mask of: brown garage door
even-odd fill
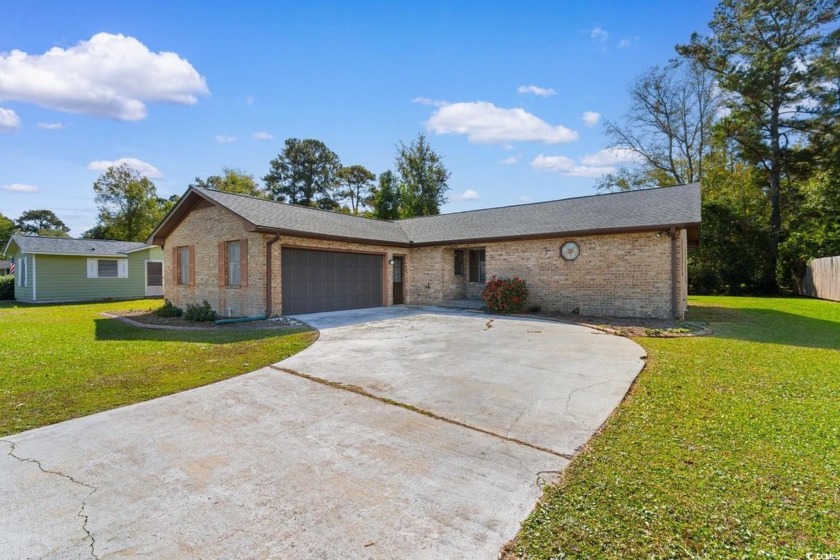
[[[382,277],[383,257],[378,255],[282,248],[282,310],[284,315],[383,306],[383,282]]]

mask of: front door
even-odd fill
[[[146,261],[146,276],[145,295],[148,297],[163,295],[163,261]]]
[[[403,283],[404,285],[404,257],[396,256],[393,259],[393,305],[404,304]]]

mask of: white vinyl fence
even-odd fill
[[[808,296],[835,301],[840,301],[840,256],[820,258],[811,260],[807,265],[805,278],[803,288],[803,294]]]

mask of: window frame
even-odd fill
[[[454,272],[455,276],[464,276],[465,262],[465,249],[455,249],[454,254]]]
[[[240,240],[232,240],[225,242],[225,273],[226,279],[225,283],[227,287],[238,288],[242,285],[241,267],[242,261],[242,244]],[[231,250],[235,245],[237,249],[236,259],[232,259]],[[236,272],[236,280],[234,283],[234,268]]]
[[[486,249],[470,249],[468,259],[468,281],[471,283],[486,283]]]
[[[87,259],[87,279],[125,279],[129,277],[128,264],[128,258],[112,257],[92,257]],[[101,276],[99,266],[101,261],[112,261],[116,262],[117,267],[115,276]]]
[[[177,285],[182,286],[190,286],[191,282],[189,262],[190,260],[190,246],[178,246],[176,249],[176,273]]]

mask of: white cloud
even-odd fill
[[[429,106],[442,107],[448,103],[444,100],[436,100],[420,96],[422,97],[416,97],[410,102],[417,104]]]
[[[574,168],[575,164],[574,160],[565,156],[545,156],[544,154],[540,154],[531,162],[531,166],[537,169],[547,171],[558,171],[567,172]]]
[[[498,162],[501,164],[508,165],[512,165],[517,163],[521,160],[519,155],[515,155],[503,159]]]
[[[20,119],[16,112],[10,109],[7,109],[0,107],[0,132],[9,132],[18,129],[20,126]]]
[[[616,172],[617,165],[637,163],[639,159],[637,155],[630,150],[617,148],[606,148],[596,153],[583,156],[577,161],[565,156],[546,156],[540,153],[530,164],[535,170],[559,172],[567,176],[590,177],[597,177]]]
[[[263,131],[258,131],[260,132],[256,132],[252,135],[255,140],[259,140],[263,141],[268,140],[273,140],[273,135],[267,132]]]
[[[480,196],[476,191],[471,189],[468,189],[461,194],[454,197],[454,200],[459,201],[475,201],[479,200]]]
[[[524,85],[518,87],[517,92],[520,94],[531,94],[536,95],[542,97],[548,97],[558,94],[553,88],[545,88],[534,85]]]
[[[578,133],[561,125],[551,125],[520,108],[509,109],[497,107],[488,101],[451,103],[441,107],[434,113],[426,124],[428,129],[438,134],[457,134],[466,135],[471,143],[502,143],[532,141],[537,141],[550,144],[570,142],[578,139]]]
[[[598,25],[597,25],[590,30],[590,38],[601,42],[605,42],[609,37],[609,33]]]
[[[98,33],[70,48],[55,47],[42,54],[31,54],[18,50],[0,54],[0,98],[26,102],[62,111],[129,121],[143,120],[147,115],[146,102],[166,102],[178,104],[195,104],[198,100],[196,96],[209,93],[205,80],[187,60],[172,52],[153,52],[137,39],[120,34]]]
[[[520,202],[526,203],[532,201],[532,197],[526,195],[522,195],[517,198],[517,200]]]
[[[234,136],[220,134],[213,137],[216,142],[222,144],[232,143],[236,141],[236,137]]]
[[[13,183],[11,184],[6,184],[2,186],[2,190],[9,192],[24,193],[35,193],[40,191],[40,188],[36,186],[18,183]]]
[[[617,49],[624,49],[633,47],[637,47],[640,38],[638,35],[632,38],[625,38],[621,39],[617,45]]]
[[[105,172],[108,168],[122,165],[126,165],[132,168],[142,175],[148,178],[160,178],[164,176],[159,169],[152,165],[136,158],[128,157],[130,158],[122,158],[115,160],[99,160],[90,162],[87,167],[91,170]]]
[[[581,163],[586,165],[605,166],[610,166],[622,164],[640,163],[640,156],[631,150],[624,148],[607,148],[601,150],[594,154],[585,155],[581,159]]]
[[[599,122],[601,117],[600,113],[592,111],[587,111],[582,114],[582,120],[586,126],[591,127],[595,126]]]
[[[47,130],[56,130],[65,128],[66,125],[60,122],[50,123],[42,122],[35,125],[39,128]]]

